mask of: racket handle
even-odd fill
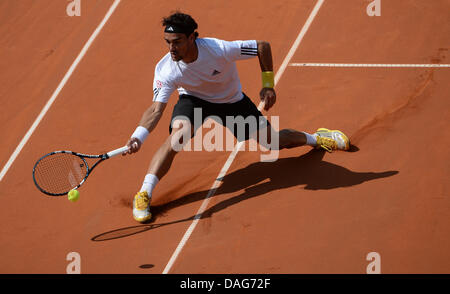
[[[109,152],[106,154],[108,158],[121,154],[129,149],[128,146],[124,146],[124,147],[119,148]]]

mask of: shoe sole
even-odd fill
[[[151,213],[149,216],[143,218],[139,218],[133,215],[133,218],[138,222],[142,223],[147,221],[151,219],[152,215]]]
[[[342,132],[338,130],[330,130],[326,128],[320,128],[315,132],[336,132],[340,134],[341,134],[344,139],[345,143],[345,147],[344,150],[349,150],[350,148],[350,142],[347,136]]]

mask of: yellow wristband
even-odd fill
[[[264,71],[266,72],[262,72],[262,80],[263,88],[273,88],[274,86],[274,75],[273,71]]]

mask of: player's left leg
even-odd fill
[[[291,129],[283,129],[278,132],[276,132],[269,124],[267,128],[258,130],[258,142],[267,148],[272,149],[278,145],[278,151],[287,148],[293,148],[305,145],[309,145],[318,149],[323,149],[329,152],[336,150],[349,150],[350,146],[350,142],[347,136],[342,132],[338,130],[331,130],[324,128],[320,128],[313,134],[308,133]],[[279,139],[278,144],[274,144],[273,139]],[[266,136],[268,140],[261,140],[262,135]]]
[[[257,123],[251,128],[246,125],[241,127],[245,127],[245,140],[252,138],[256,138],[258,143],[270,150],[279,150],[287,148],[293,148],[305,145],[323,149],[329,152],[336,150],[348,150],[350,146],[349,140],[345,134],[338,130],[331,130],[323,128],[319,128],[316,132],[312,134],[302,131],[291,129],[283,129],[279,131],[276,131],[248,97],[244,96],[242,100],[230,106],[230,112],[246,117],[252,116],[256,118]],[[236,127],[232,131],[236,134]]]
[[[218,115],[225,121],[226,115],[239,116],[244,117],[244,120],[240,120],[240,124],[227,125],[239,141],[246,140],[251,138],[256,139],[259,144],[270,150],[279,150],[287,148],[293,148],[305,145],[315,147],[318,145],[317,138],[317,134],[311,134],[291,129],[283,129],[279,131],[275,130],[268,121],[257,108],[255,104],[251,101],[249,97],[244,94],[244,98],[238,102],[227,105],[221,105]],[[241,137],[243,133],[245,137]]]
[[[313,147],[317,146],[317,134],[310,134],[306,132],[299,131],[292,129],[283,129],[277,132],[268,122],[267,127],[261,128],[258,131],[256,136],[258,143],[269,149],[274,149],[274,146],[276,150],[288,149],[308,145]],[[278,142],[273,142],[273,140],[278,140]]]

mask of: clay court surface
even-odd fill
[[[450,215],[449,166],[450,68],[393,67],[303,67],[287,65],[276,86],[278,102],[265,116],[279,116],[280,128],[291,128],[312,133],[321,126],[346,132],[354,146],[350,152],[329,153],[305,147],[281,151],[276,162],[260,162],[261,151],[240,150],[168,273],[366,273],[368,253],[376,252],[381,256],[381,273],[450,273]],[[56,150],[70,150],[91,154],[99,154],[123,146],[136,127],[144,110],[152,103],[154,66],[167,51],[160,19],[176,9],[191,14],[199,25],[200,37],[215,37],[227,40],[256,39],[270,41],[274,60],[274,72],[278,71],[316,5],[318,0],[242,1],[167,1],[121,0],[0,182],[0,273],[66,273],[70,251],[81,254],[81,273],[105,273],[158,274],[164,271],[231,152],[183,152],[177,156],[171,169],[154,190],[152,204],[155,217],[151,223],[142,225],[132,219],[132,199],[142,182],[152,156],[168,134],[169,119],[177,97],[175,92],[158,126],[136,155],[111,159],[99,166],[80,189],[81,199],[74,204],[65,197],[51,197],[38,192],[32,180],[32,166],[41,155]],[[81,16],[69,17],[66,13],[67,1],[41,0],[2,0],[0,4],[0,168],[3,169],[84,46],[115,2],[111,0],[81,0]],[[382,0],[381,16],[369,17],[365,11],[371,0],[324,0],[289,63],[422,64],[448,64],[450,43],[449,0]],[[253,59],[237,63],[244,90],[258,105],[261,80],[258,60]]]

